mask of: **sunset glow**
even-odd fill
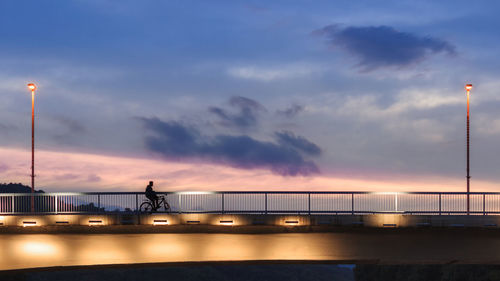
[[[403,175],[373,180],[362,175],[324,175],[312,177],[283,177],[264,170],[245,170],[230,168],[218,165],[195,163],[179,163],[156,160],[87,154],[43,151],[38,152],[39,165],[38,180],[40,188],[47,192],[116,191],[143,191],[150,178],[155,180],[156,189],[160,191],[190,191],[269,190],[321,191],[319,190],[340,191],[459,191],[463,183],[462,178],[429,177],[424,179],[413,175]],[[13,182],[24,182],[29,169],[26,152],[22,150],[12,149],[0,149],[0,153],[11,160],[9,168],[0,172],[1,178],[9,178]],[[475,191],[495,191],[497,187],[495,182],[475,181]]]

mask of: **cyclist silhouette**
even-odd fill
[[[162,195],[158,196],[156,192],[153,189],[153,181],[150,181],[146,188],[145,192],[145,196],[148,198],[140,205],[140,207],[139,211],[151,214],[153,212],[155,212],[163,206],[165,210],[165,212],[170,212],[170,206],[168,202],[167,201],[166,195]]]
[[[146,197],[152,202],[154,208],[157,209],[158,207],[158,199],[159,199],[156,193],[153,189],[153,181],[150,181],[146,188],[145,193]]]

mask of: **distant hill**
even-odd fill
[[[31,187],[24,185],[20,183],[7,183],[9,184],[4,183],[0,183],[0,193],[31,193]],[[35,192],[40,193],[44,193],[44,191],[42,190],[35,190]]]

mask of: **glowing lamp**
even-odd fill
[[[219,224],[220,223],[222,225],[233,225],[233,220],[220,220]]]
[[[90,223],[87,225],[91,226],[94,226],[103,225],[103,221],[100,219],[91,219],[87,222]]]
[[[36,226],[37,224],[37,222],[35,221],[23,221],[23,227],[27,227]]]
[[[36,85],[34,83],[31,83],[27,84],[28,88],[32,91],[35,91],[36,89]]]
[[[153,221],[153,225],[168,225],[168,223],[167,219],[156,219]]]
[[[465,88],[468,93],[472,88],[472,84],[466,84]]]

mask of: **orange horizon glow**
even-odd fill
[[[37,175],[39,188],[47,192],[55,192],[116,191],[143,191],[149,180],[154,180],[157,191],[229,191],[233,190],[250,191],[366,191],[391,192],[426,191],[453,191],[462,192],[465,183],[462,178],[427,175],[423,177],[418,174],[403,175],[403,174],[388,175],[384,178],[367,176],[365,172],[358,175],[331,175],[323,174],[307,177],[294,177],[277,175],[263,169],[245,170],[209,163],[184,163],[168,162],[157,159],[145,159],[80,153],[58,152],[39,150],[38,155],[39,163]],[[1,181],[14,182],[29,182],[29,157],[24,149],[0,148],[0,153],[4,159],[9,159],[8,168],[0,172]],[[497,182],[491,181],[474,180],[474,191],[498,191]]]

